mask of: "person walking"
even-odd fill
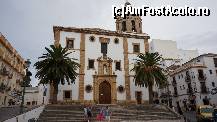
[[[110,110],[108,106],[107,105],[104,111],[105,113],[105,119],[110,122],[110,118],[111,114]]]
[[[88,122],[91,120],[92,116],[92,108],[93,107],[89,106],[88,105],[87,110]]]
[[[85,121],[86,121],[88,117],[87,110],[87,106],[85,104],[84,109],[84,115]]]
[[[99,114],[97,116],[97,120],[99,121],[103,121],[104,119],[104,109],[103,106],[100,110]]]
[[[214,122],[217,122],[217,109],[215,108],[214,107],[213,116]]]

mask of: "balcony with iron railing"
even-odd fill
[[[200,75],[198,74],[197,76],[199,81],[202,82],[206,81],[206,74]]]
[[[202,94],[206,94],[210,92],[209,91],[204,84],[203,86],[202,84],[201,88],[201,92]]]
[[[192,88],[188,88],[187,90],[187,94],[193,94],[193,89]]]
[[[177,84],[177,83],[174,79],[172,82],[173,87],[174,86],[178,85]]]
[[[191,82],[191,78],[190,75],[186,75],[185,78],[185,82]]]
[[[7,71],[7,70],[4,66],[1,70],[0,68],[0,75],[4,76],[8,76],[9,75],[9,71]]]
[[[175,89],[173,94],[175,98],[176,96],[177,98],[178,94],[177,89],[176,91]]]
[[[198,75],[198,80],[202,82],[203,82],[207,79],[206,74],[198,74],[197,77]]]

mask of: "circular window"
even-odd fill
[[[94,36],[90,36],[89,39],[92,43],[93,42],[95,41],[95,37]]]
[[[89,93],[92,91],[92,86],[90,85],[86,85],[85,90],[88,94]]]
[[[118,91],[121,93],[125,92],[124,91],[124,87],[121,85],[119,86],[118,87]]]
[[[117,38],[115,38],[114,41],[115,44],[118,44],[119,43],[119,39]]]

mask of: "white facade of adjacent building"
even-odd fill
[[[199,105],[204,104],[203,101],[206,96],[209,100],[210,104],[214,104],[217,105],[217,58],[217,54],[203,54],[189,61],[178,68],[172,70],[171,69],[169,75],[170,77],[168,78],[169,84],[168,88],[162,89],[161,90],[161,95],[169,92],[172,97],[172,105],[176,107],[178,103],[182,108],[184,106],[185,100],[187,104],[193,104],[194,101],[196,105]]]
[[[28,106],[31,106],[44,104],[48,104],[49,91],[46,89],[48,89],[48,85],[39,84],[37,87],[26,87],[24,99],[24,104]]]
[[[199,56],[198,50],[188,50],[178,49],[176,41],[168,40],[152,39],[152,41],[150,43],[150,48],[149,48],[151,53],[156,52],[157,52],[161,55],[164,60],[161,62],[164,67],[166,68],[172,65],[180,65],[198,56]]]

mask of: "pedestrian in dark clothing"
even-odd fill
[[[92,112],[91,109],[93,109],[89,106],[88,105],[87,110],[88,122],[91,118],[92,116]]]
[[[213,116],[214,122],[217,122],[217,109],[214,109],[213,114]]]

